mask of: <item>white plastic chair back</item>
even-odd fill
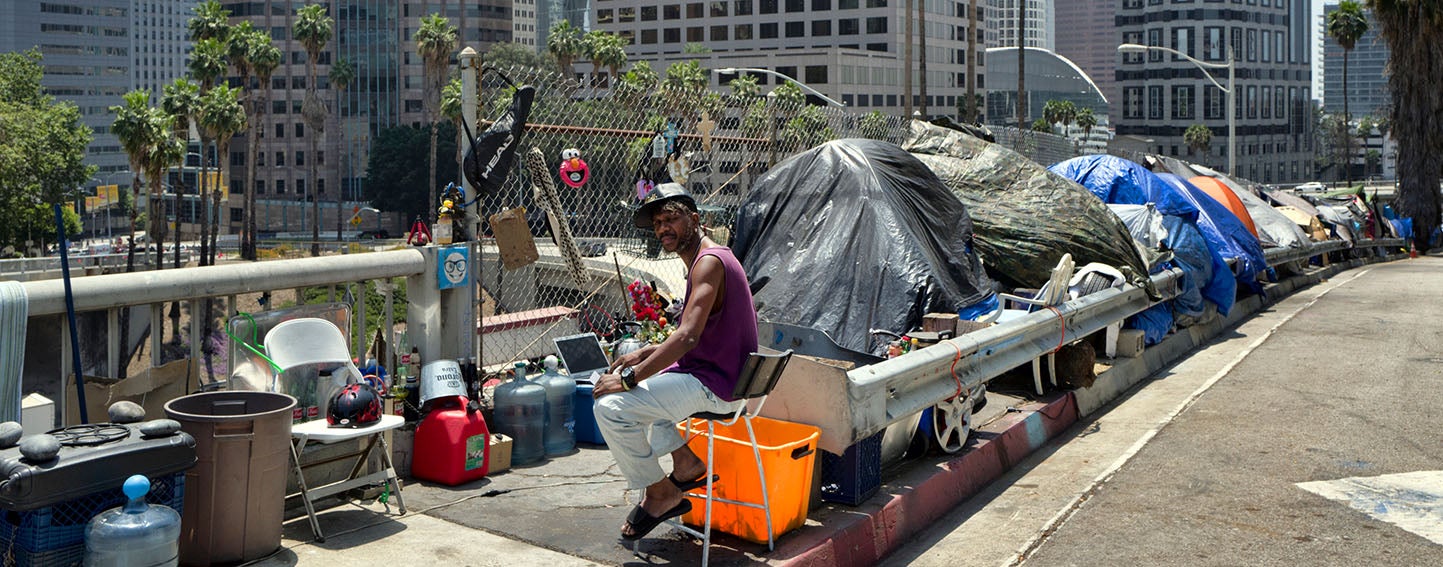
[[[301,318],[283,322],[277,325],[267,333],[263,341],[268,355],[283,370],[306,364],[352,364],[352,359],[345,338],[339,328],[331,322],[318,318]]]

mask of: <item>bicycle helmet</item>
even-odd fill
[[[357,428],[366,426],[380,421],[382,414],[382,406],[380,397],[372,387],[366,384],[357,383],[347,385],[332,400],[327,413],[327,420],[330,427],[344,427]]]

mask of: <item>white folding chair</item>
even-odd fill
[[[1069,299],[1074,299],[1109,288],[1123,286],[1126,282],[1126,277],[1115,267],[1108,265],[1094,262],[1086,265],[1079,269],[1069,282]],[[1116,354],[1117,344],[1122,324],[1120,320],[1106,326],[1105,334],[1105,354],[1107,358],[1114,358]]]
[[[759,447],[752,424],[752,417],[759,413],[784,370],[793,352],[789,350],[776,354],[752,353],[746,362],[733,392],[733,398],[740,400],[758,400],[755,410],[749,411],[746,404],[742,404],[735,412],[722,414],[709,412],[701,412],[688,417],[687,430],[695,431],[700,428],[691,426],[697,419],[706,422],[707,448],[706,490],[704,494],[688,491],[685,497],[702,498],[705,502],[704,520],[701,532],[676,520],[665,520],[666,524],[702,540],[703,552],[701,565],[705,567],[709,560],[713,502],[718,501],[762,510],[766,519],[769,550],[774,550],[775,536],[772,524],[766,478]],[[715,428],[718,423],[724,427],[733,425],[739,420],[744,420],[749,437],[761,486],[762,503],[738,501],[714,496],[713,485],[715,481],[714,458]],[[632,541],[632,553],[638,553],[640,538]]]

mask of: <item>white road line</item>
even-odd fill
[[[1297,483],[1296,486],[1330,500],[1339,501],[1378,520],[1393,524],[1439,545],[1443,545],[1443,471],[1419,471],[1415,472],[1385,475],[1373,477],[1354,477],[1335,480]]]
[[[1059,528],[1116,473],[1165,427],[1192,405],[1207,391],[1253,351],[1264,343],[1278,329],[1304,310],[1308,309],[1328,293],[1368,273],[1372,269],[1362,269],[1346,280],[1332,280],[1329,285],[1308,302],[1292,311],[1238,353],[1236,357],[1180,403],[1160,421],[1146,432],[1107,468],[1096,477],[1086,489],[1065,506],[1019,549],[1013,557],[1003,563],[1004,567],[1014,567],[1021,564]]]

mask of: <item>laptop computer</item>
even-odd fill
[[[593,333],[582,333],[553,339],[559,357],[570,375],[580,383],[594,383],[596,377],[609,371],[610,361],[597,336]]]

